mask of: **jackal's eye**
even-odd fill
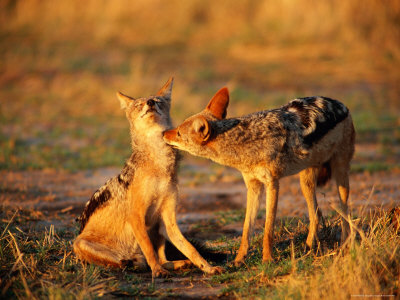
[[[181,135],[179,130],[177,130],[177,136],[180,137],[181,137]]]

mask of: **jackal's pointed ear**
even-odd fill
[[[118,99],[119,99],[121,107],[121,109],[126,109],[129,105],[134,99],[120,92],[117,92],[116,94]]]
[[[174,79],[175,78],[171,77],[169,79],[162,88],[158,91],[156,95],[159,96],[161,96],[165,98],[170,100],[171,98],[173,83]]]
[[[226,117],[227,113],[227,108],[229,104],[229,93],[228,89],[225,87],[221,89],[213,96],[213,97],[208,104],[206,108],[212,115],[219,119],[223,119]]]
[[[204,144],[208,141],[211,136],[212,130],[210,125],[206,118],[202,116],[198,116],[192,123],[193,129],[195,133],[195,138],[196,142],[200,144]]]

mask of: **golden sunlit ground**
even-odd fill
[[[349,298],[356,281],[358,287],[357,294],[399,295],[399,237],[388,211],[400,203],[400,2],[395,0],[379,1],[314,1],[308,0],[274,1],[251,0],[213,1],[206,0],[66,1],[0,0],[0,216],[0,298],[93,298],[103,294],[109,297],[129,296],[172,297],[179,295],[221,297],[330,298]],[[118,272],[80,264],[71,253],[71,242],[78,232],[74,220],[93,191],[120,169],[131,151],[128,124],[115,96],[118,90],[135,97],[155,93],[171,75],[175,77],[171,115],[175,124],[202,109],[219,87],[228,86],[231,96],[228,117],[279,106],[296,97],[322,95],[342,100],[351,110],[357,133],[356,153],[352,165],[351,183],[354,187],[351,199],[355,222],[365,235],[354,233],[355,240],[345,249],[335,244],[338,234],[337,217],[329,203],[335,198],[333,185],[318,193],[327,222],[321,233],[324,241],[318,253],[303,254],[307,224],[305,202],[299,192],[297,179],[285,179],[279,204],[275,250],[280,260],[267,266],[261,264],[262,215],[247,265],[241,269],[229,268],[225,275],[210,277],[191,271],[152,285],[148,273],[142,274],[127,270]],[[179,170],[183,204],[178,208],[183,229],[232,256],[237,249],[244,212],[245,190],[239,173],[203,160],[185,155]],[[335,265],[347,266],[341,272]]]

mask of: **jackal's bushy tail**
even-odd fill
[[[202,257],[209,261],[216,263],[222,263],[227,262],[229,256],[225,253],[215,251],[207,247],[203,242],[196,239],[188,238],[188,239],[191,244],[192,244]],[[173,260],[180,260],[187,259],[173,244],[166,240],[166,245],[165,250],[167,259],[172,261]]]

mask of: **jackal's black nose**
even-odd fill
[[[151,99],[147,101],[147,105],[150,107],[153,107],[155,105],[155,101]]]

